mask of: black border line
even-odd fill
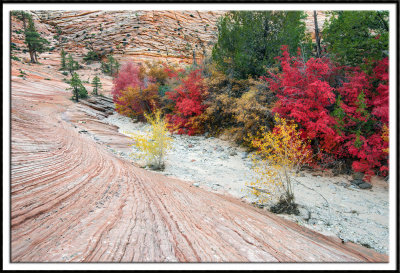
[[[336,4],[340,3],[347,4],[395,4],[396,7],[395,12],[397,30],[395,35],[396,51],[396,70],[397,72],[395,93],[394,96],[396,100],[396,117],[395,124],[397,124],[396,131],[396,148],[395,152],[396,160],[396,182],[400,182],[399,171],[400,164],[398,160],[399,158],[399,109],[399,64],[400,60],[399,55],[399,0],[393,0],[378,1],[370,0],[352,0],[348,1],[340,0],[331,0],[327,1],[311,0],[306,1],[296,0],[247,1],[243,0],[232,1],[226,0],[220,0],[214,1],[210,0],[196,1],[178,1],[174,0],[168,1],[150,1],[133,1],[125,0],[113,1],[77,0],[63,1],[51,0],[47,1],[35,0],[27,1],[29,0],[13,1],[6,0],[2,2],[1,12],[3,9],[3,5],[10,3],[17,4],[21,3],[38,4],[131,4],[154,4],[158,3],[167,4],[178,4],[182,3],[189,4],[221,4],[225,3],[234,4],[267,4],[311,4],[315,3],[322,4]],[[9,264],[238,264],[243,264],[243,262],[189,262],[185,263],[181,262],[171,262],[167,263],[161,262],[124,262],[120,263],[112,262],[11,262],[11,197],[10,195],[9,205],[10,207],[9,215],[10,223]],[[395,208],[397,213],[395,241],[396,247],[395,257],[389,257],[389,259],[395,259],[395,264],[396,268],[394,272],[399,272],[399,220],[398,216],[399,210],[399,185],[397,184],[396,206]],[[10,186],[11,184],[11,134],[12,130],[11,115],[11,60],[9,64],[10,72],[9,78],[10,82],[8,97],[9,101],[9,120],[10,124],[9,139],[9,164]],[[299,262],[297,263],[282,263],[285,264],[327,264],[326,262]],[[78,270],[70,269],[68,270],[56,270],[57,271],[69,271],[86,272],[89,270]],[[276,264],[265,262],[245,262],[251,264]],[[356,264],[357,263],[333,262],[328,264]],[[55,270],[30,270],[28,271],[45,271],[50,272]],[[1,218],[2,228],[2,240],[3,238],[3,217]],[[378,270],[382,272],[390,272],[394,270]],[[366,272],[371,272],[377,270],[362,270]],[[11,42],[11,30],[8,37]],[[226,270],[217,270],[223,272],[229,272]],[[3,49],[4,40],[0,48]],[[386,263],[372,263],[375,264],[388,264]],[[188,271],[186,270],[173,270],[176,271]],[[303,270],[290,270],[293,271],[305,271]],[[11,27],[11,15],[10,17],[10,29]],[[157,269],[147,271],[158,271]],[[3,27],[0,32],[3,34]],[[3,95],[2,97],[2,107],[3,105]],[[3,184],[1,190],[3,194]],[[198,271],[207,271],[205,270],[195,270]],[[3,53],[1,59],[3,62]],[[3,142],[1,150],[3,151]],[[360,264],[366,264],[361,261]],[[344,271],[335,269],[335,271]],[[343,270],[346,271],[354,271],[352,270]],[[3,81],[3,73],[2,75],[2,83]],[[3,126],[3,118],[1,122]],[[11,49],[8,53],[11,54]],[[125,270],[117,270],[120,271],[127,271]],[[258,270],[250,270],[253,271],[260,271]],[[3,162],[3,158],[0,160]]]

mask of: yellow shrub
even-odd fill
[[[259,177],[246,185],[252,189],[252,193],[259,197],[258,202],[263,203],[269,199],[277,198],[280,200],[284,199],[290,203],[294,202],[294,194],[292,184],[291,176],[301,168],[305,164],[310,162],[312,154],[308,141],[304,141],[301,137],[296,124],[290,123],[276,115],[275,118],[276,125],[273,131],[266,132],[264,127],[261,132],[263,137],[259,138],[253,138],[250,134],[251,145],[258,150],[253,157],[254,169]]]
[[[150,134],[145,135],[141,135],[132,133],[128,133],[135,142],[130,146],[134,146],[139,149],[143,153],[138,156],[145,159],[147,164],[150,168],[158,170],[164,168],[164,159],[165,155],[170,148],[172,139],[169,137],[169,133],[167,128],[167,124],[161,116],[161,111],[158,109],[153,116],[146,114],[144,114],[147,121],[150,123],[151,127]]]
[[[272,128],[273,124],[273,117],[270,110],[271,109],[271,105],[274,99],[263,81],[249,80],[250,84],[248,92],[244,93],[241,97],[237,99],[232,109],[236,125],[236,132],[233,136],[235,141],[243,144],[249,146],[246,136],[251,135],[251,138],[259,137],[260,129],[263,127]]]
[[[387,125],[385,124],[384,124],[382,132],[382,136],[381,136],[384,142],[388,143],[389,141],[389,130]],[[382,152],[389,153],[389,148],[386,148],[382,150],[384,151]]]
[[[121,114],[132,118],[136,118],[143,119],[145,113],[151,112],[158,104],[159,106],[158,86],[157,84],[149,84],[146,88],[142,89],[139,87],[132,87],[130,86],[123,90],[121,95],[118,99],[116,105],[116,110]]]
[[[164,66],[163,66],[161,61],[153,62],[151,62],[147,61],[146,63],[145,61],[146,70],[146,74],[152,78],[156,80],[156,82],[160,84],[161,85],[165,84],[165,83],[168,78],[168,74]]]

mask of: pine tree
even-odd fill
[[[218,69],[231,78],[240,79],[246,79],[250,76],[259,76],[265,74],[265,67],[270,67],[275,64],[275,56],[279,55],[281,45],[288,45],[290,53],[295,53],[300,45],[303,49],[305,54],[309,55],[311,47],[305,36],[305,23],[301,20],[305,17],[304,12],[298,11],[231,11],[221,18],[217,25],[218,29],[218,39],[212,51],[212,59],[216,62]]]
[[[42,38],[38,32],[37,32],[33,21],[31,17],[28,17],[28,25],[25,31],[25,44],[27,45],[31,60],[32,63],[37,63],[37,53],[41,53],[45,51],[47,49],[45,45],[50,43],[46,40],[47,39]]]
[[[17,10],[18,11],[13,11],[12,10],[11,15],[16,16],[16,18],[22,21],[23,23],[23,28],[25,32],[27,26],[26,25],[26,20],[29,18],[31,18],[31,14],[28,13],[23,11]]]
[[[66,68],[69,72],[72,77],[74,71],[79,69],[79,65],[77,61],[74,61],[72,56],[73,55],[69,54],[66,60]]]
[[[85,87],[83,85],[80,79],[78,74],[75,71],[72,75],[72,77],[69,81],[71,88],[68,88],[72,90],[73,94],[73,100],[74,98],[77,103],[79,100],[79,98],[86,98],[87,96],[87,91]]]
[[[102,85],[100,80],[98,76],[95,76],[92,81],[93,91],[92,93],[96,95],[98,95],[98,91],[101,89]]]
[[[107,62],[102,62],[101,64],[101,68],[103,72],[111,75],[115,75],[114,74],[119,72],[120,65],[116,59],[111,55],[108,55],[107,58]]]
[[[65,70],[66,68],[66,53],[63,48],[61,51],[61,70]]]
[[[79,100],[79,88],[82,84],[80,79],[77,73],[75,72],[74,72],[70,81],[69,81],[71,88],[73,92],[73,97],[76,101],[77,103]]]
[[[323,43],[326,47],[327,51],[335,61],[338,61],[341,65],[360,66],[364,69],[366,61],[380,60],[388,56],[389,44],[389,11],[349,11],[333,11],[329,21],[326,22],[322,33]],[[371,64],[374,62],[368,62]]]

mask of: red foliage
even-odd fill
[[[207,93],[207,89],[202,77],[200,68],[190,72],[186,77],[181,79],[181,83],[174,91],[165,93],[169,99],[175,103],[173,113],[166,116],[172,130],[177,131],[178,134],[184,134],[193,135],[201,132],[198,122],[194,122],[195,118],[201,115],[204,111],[206,106],[202,104]],[[179,75],[175,76],[179,78]]]
[[[113,83],[112,93],[114,101],[115,101],[121,96],[121,92],[128,87],[132,87],[133,88],[137,87],[144,88],[145,86],[143,80],[142,75],[140,75],[140,67],[137,65],[131,62],[129,62],[124,65],[120,70],[120,71],[116,77],[114,78]]]
[[[278,76],[271,73],[272,78],[265,78],[269,83],[270,89],[275,92],[278,99],[278,103],[273,111],[278,113],[283,117],[292,119],[299,123],[303,132],[303,137],[313,139],[318,139],[322,148],[328,151],[332,151],[341,138],[333,129],[336,122],[334,118],[329,114],[327,107],[331,105],[335,102],[335,95],[328,81],[333,71],[332,66],[328,59],[317,59],[311,58],[306,64],[298,57],[290,57],[286,46],[282,46],[283,56],[276,58],[281,61],[282,71]]]
[[[376,88],[376,92],[372,98],[372,104],[374,107],[372,114],[380,118],[384,124],[388,124],[389,116],[388,106],[389,100],[388,102],[389,94],[389,87],[388,83],[389,79],[388,68],[388,58],[384,58],[384,59],[377,63],[376,67],[374,69],[374,75],[376,79],[380,80],[378,87]]]
[[[145,73],[144,68],[133,63],[129,62],[123,66],[118,75],[114,78],[112,91],[113,99],[116,105],[116,110],[121,114],[131,117],[138,117],[143,119],[143,112],[150,112],[157,106],[158,94],[158,85],[154,84],[154,80],[150,77],[147,77]]]
[[[384,176],[387,172],[388,154],[388,141],[383,135],[383,128],[388,125],[388,100],[389,96],[388,79],[388,59],[386,58],[376,63],[373,73],[369,76],[358,68],[344,67],[347,72],[345,82],[335,90],[329,83],[332,75],[340,69],[332,65],[328,59],[316,59],[312,58],[306,63],[299,57],[290,57],[286,46],[282,46],[283,55],[276,58],[281,61],[282,72],[276,75],[271,73],[270,78],[266,78],[272,91],[276,93],[278,101],[273,111],[279,113],[282,117],[292,119],[298,123],[302,132],[302,136],[313,140],[314,148],[324,152],[319,154],[319,159],[328,158],[332,155],[336,157],[348,157],[354,160],[352,166],[355,171],[365,172],[367,181],[374,173],[377,167]]]
[[[388,103],[389,96],[388,77],[388,59],[386,58],[376,63],[371,76],[363,72],[357,71],[347,77],[348,81],[341,87],[337,89],[343,99],[340,107],[344,110],[345,116],[342,121],[344,129],[349,132],[344,138],[345,142],[343,147],[348,154],[355,159],[352,166],[355,171],[365,172],[367,181],[374,174],[373,169],[377,168],[381,171],[382,175],[387,175],[388,153],[388,139],[383,138],[384,132],[384,126],[388,127],[389,106]]]

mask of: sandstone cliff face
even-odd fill
[[[191,63],[194,57],[198,60],[209,54],[218,36],[216,24],[219,18],[226,11],[102,11],[66,11],[37,10],[32,12],[36,27],[40,33],[52,43],[51,45],[58,49],[60,44],[65,48],[67,52],[71,52],[80,57],[87,53],[86,43],[91,43],[93,49],[105,55],[112,53],[119,59],[130,58],[136,61],[157,60],[178,63]],[[13,20],[12,25],[13,34],[12,41],[23,47],[23,34],[16,34],[14,30],[21,29],[23,23]],[[307,31],[315,39],[313,11],[306,11],[307,17],[305,22]],[[318,11],[318,25],[321,30],[326,17],[324,11]]]
[[[225,12],[215,11],[90,11],[33,11],[43,23],[50,26],[55,34],[57,28],[61,30],[59,39],[67,50],[81,54],[86,53],[85,42],[93,42],[93,48],[105,55],[111,52],[118,57],[122,56],[139,60],[155,59],[177,61],[182,60],[189,63],[195,54],[195,58],[200,58],[208,52],[217,37],[217,29],[216,24],[219,17]]]

